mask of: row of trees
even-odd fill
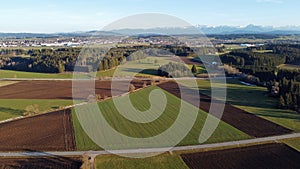
[[[50,48],[34,49],[27,50],[21,49],[2,49],[0,52],[0,68],[4,69],[13,70],[32,72],[53,73],[61,73],[65,71],[74,71],[74,67],[77,61],[79,67],[78,67],[77,71],[89,71],[106,70],[111,69],[123,63],[128,60],[131,61],[136,60],[143,59],[148,56],[153,55],[162,55],[170,53],[175,55],[184,56],[188,56],[193,52],[190,48],[182,46],[167,46],[154,45],[150,46],[134,46],[118,47],[110,49],[106,49],[102,47],[95,47],[83,48],[79,47],[75,48],[60,48],[54,49]],[[24,58],[24,55],[29,56]]]
[[[0,51],[0,55],[3,56],[13,56],[20,55],[24,55],[28,54],[28,51],[27,51],[23,49],[11,49],[7,48],[5,49],[1,49]]]
[[[97,70],[99,71],[108,70],[113,68],[125,62],[126,62],[126,57],[124,56],[120,56],[122,57],[106,57],[100,60],[99,62],[99,66]]]
[[[280,90],[279,95],[279,105],[281,108],[285,108],[292,109],[299,111],[300,105],[300,71],[298,70],[279,70],[277,77],[279,82],[279,86]]]
[[[285,63],[288,64],[300,64],[300,54],[299,56],[300,50],[300,45],[284,44],[286,45],[268,45],[264,47],[267,50],[272,50],[273,52],[273,53],[281,55],[285,57]]]
[[[72,71],[76,62],[76,59],[80,52],[81,48],[70,48],[54,49],[47,48],[43,49],[32,49],[27,51],[23,50],[21,54],[19,52],[16,57],[13,49],[6,51],[5,55],[0,55],[0,68],[5,69],[23,71],[33,72],[54,73],[58,73],[66,71]],[[26,57],[18,56],[18,55],[28,55],[31,57]]]

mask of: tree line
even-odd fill
[[[185,64],[181,63],[169,62],[168,64],[160,66],[157,74],[160,76],[171,78],[184,77],[192,77],[194,76],[192,72]]]
[[[169,52],[175,55],[182,56],[188,56],[192,54],[192,50],[190,48],[183,46],[174,46],[168,45],[164,46],[156,45],[150,46],[133,46],[117,47],[113,48],[108,51],[99,47],[92,47],[86,48],[78,47],[74,48],[66,47],[53,49],[51,48],[21,49],[0,49],[0,68],[2,69],[22,71],[32,72],[49,73],[61,73],[67,71],[74,71],[74,67],[77,62],[77,70],[82,71],[91,71],[108,70],[113,68],[127,61],[132,61],[142,59],[150,55],[159,55],[164,54]],[[147,54],[136,53],[144,50],[148,50]],[[152,50],[154,49],[160,49],[158,50]]]
[[[227,64],[231,66],[233,66],[237,68],[242,72],[246,74],[250,74],[255,76],[258,77],[261,82],[266,82],[271,81],[275,79],[275,71],[277,70],[277,66],[281,64],[285,63],[285,59],[284,55],[275,53],[261,53],[255,52],[251,49],[247,48],[249,49],[236,50],[229,52],[231,53],[225,54],[220,56],[222,63]]]
[[[292,109],[295,110],[300,111],[300,70],[297,69],[293,70],[281,69],[283,70],[279,70],[277,76],[277,80],[279,83],[279,87],[280,91],[278,95],[279,99],[279,107],[284,108]]]
[[[246,74],[252,75],[256,79],[255,83],[266,86],[268,89],[271,95],[278,98],[278,106],[281,108],[285,108],[300,111],[300,69],[289,69],[279,68],[278,66],[282,64],[287,64],[300,65],[300,45],[292,45],[282,44],[278,45],[274,44],[253,48],[249,48],[245,49],[235,50],[227,54],[222,55],[221,58],[222,62],[228,64],[237,68],[242,72]],[[264,53],[256,52],[260,50],[268,50],[269,52]]]

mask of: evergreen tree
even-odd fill
[[[108,70],[109,66],[108,68],[108,62],[106,58],[103,60],[103,70]]]
[[[65,71],[65,67],[63,63],[59,62],[58,67],[58,71],[59,73],[63,73]]]
[[[197,73],[197,69],[196,65],[193,65],[191,70],[193,74],[194,72],[194,74]]]
[[[286,106],[284,97],[281,95],[280,97],[280,101],[279,105],[281,108],[285,108]]]
[[[286,105],[288,108],[292,108],[293,106],[293,99],[291,93],[286,93]]]

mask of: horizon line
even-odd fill
[[[162,28],[160,29],[167,28],[185,28],[183,27],[154,27],[152,28],[126,28],[110,30],[101,30],[104,28],[96,29],[81,30],[77,30],[71,31],[73,30],[68,31],[52,32],[46,32],[26,31],[10,31],[12,32],[5,31],[1,31],[0,29],[0,33],[5,34],[19,34],[23,33],[32,34],[58,34],[77,33],[83,33],[95,31],[109,32],[118,31],[116,30],[133,29],[131,30],[138,29],[145,29],[143,30],[151,29],[155,29]],[[191,25],[190,27],[198,28],[201,27],[211,28],[224,27],[241,28],[239,29],[245,28],[249,26],[255,26],[265,28],[271,28],[280,30],[280,28],[285,28],[285,29],[290,27],[299,28],[299,32],[300,30],[300,25],[285,25],[281,26],[269,25],[264,25],[254,24],[250,23],[252,24],[240,25],[211,25],[201,24]],[[288,31],[287,29],[286,31]]]

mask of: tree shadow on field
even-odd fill
[[[25,110],[15,109],[4,107],[0,107],[0,112],[11,113],[9,114],[20,115],[24,115],[22,114],[26,111]]]
[[[282,110],[280,109],[276,110],[268,111],[260,111],[262,112],[258,111],[256,114],[257,116],[270,117],[277,118],[288,119],[300,121],[300,114],[296,112],[282,112]]]
[[[158,70],[156,69],[144,69],[140,68],[142,69],[134,68],[125,68],[127,69],[122,69],[125,71],[135,73],[145,74],[152,75],[157,75],[158,74]]]

